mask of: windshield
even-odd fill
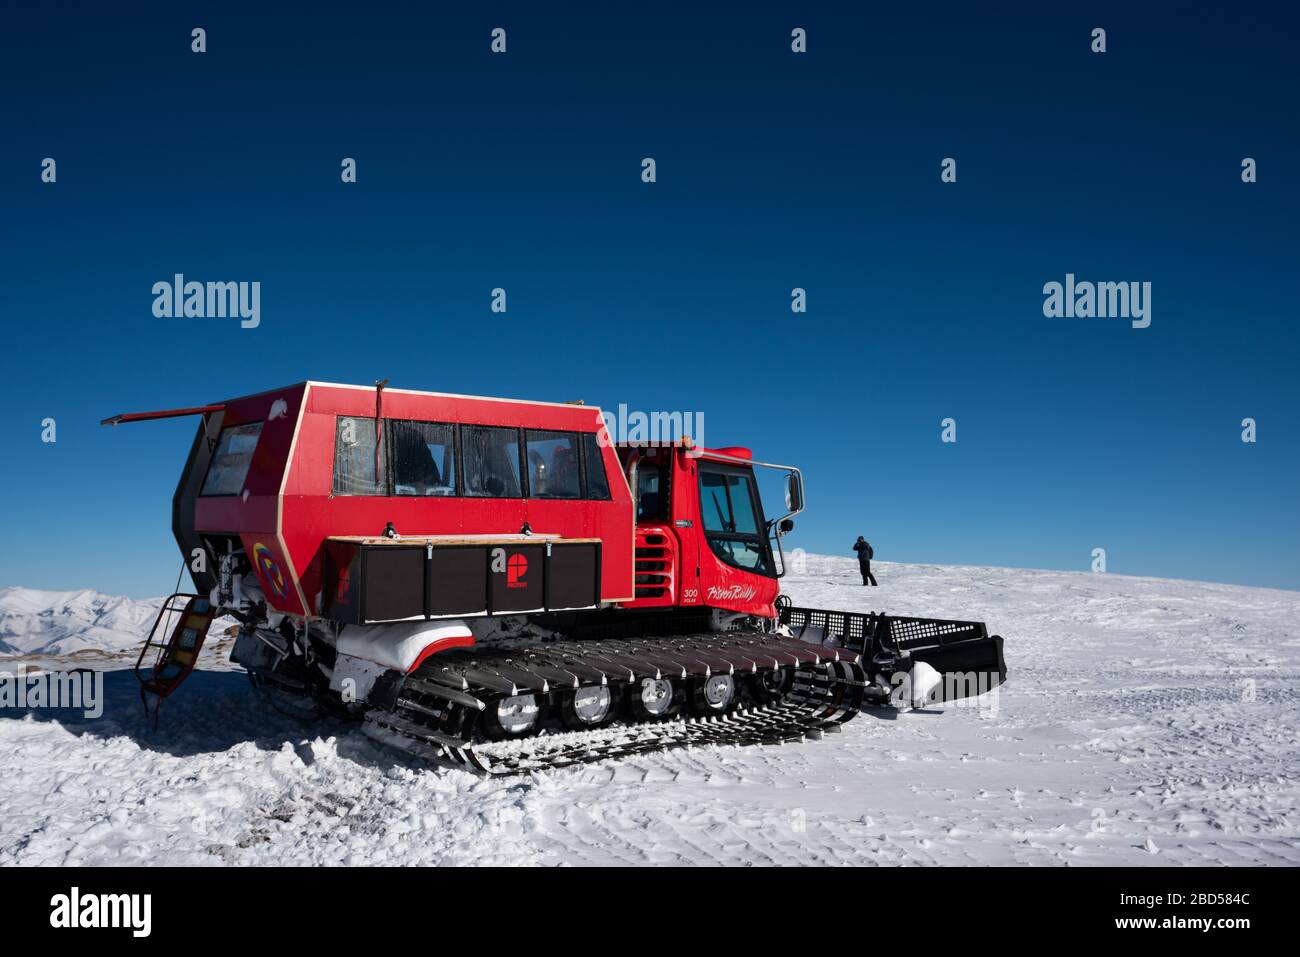
[[[766,537],[761,531],[763,523],[753,477],[747,470],[711,465],[699,468],[702,521],[706,539],[714,553],[727,564],[770,577],[774,574]]]
[[[238,495],[242,489],[262,427],[261,421],[223,429],[199,495],[204,496]]]

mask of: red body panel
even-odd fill
[[[655,450],[656,462],[668,458],[671,491],[670,520],[634,526],[632,498],[617,451],[605,440],[601,449],[611,493],[610,500],[340,495],[332,494],[338,416],[461,423],[604,434],[601,412],[593,407],[384,389],[379,397],[374,388],[308,382],[230,401],[219,410],[222,428],[263,422],[241,494],[196,499],[195,530],[203,535],[238,535],[272,608],[293,615],[320,616],[324,551],[330,536],[380,536],[389,522],[404,537],[515,535],[526,522],[534,533],[601,540],[600,601],[634,607],[706,606],[771,618],[779,580],[729,565],[714,554],[704,536],[699,493],[698,463],[716,454],[748,459],[747,449],[691,450],[681,446]],[[634,554],[638,543],[646,555],[647,536],[662,537],[666,574],[640,580],[641,597],[634,597]],[[647,581],[663,588],[650,592]]]
[[[319,615],[323,550],[328,536],[380,535],[389,521],[403,536],[512,535],[527,523],[535,533],[602,540],[601,600],[609,603],[632,598],[633,523],[631,497],[614,449],[601,444],[611,493],[610,500],[505,499],[499,498],[334,495],[332,491],[337,416],[375,417],[377,408],[375,388],[307,383],[227,402],[222,427],[264,421],[241,496],[199,497],[196,507],[196,530],[202,533],[240,535],[272,607],[289,614]],[[507,426],[601,434],[605,428],[599,410],[593,407],[467,397],[386,389],[381,393],[381,418]]]

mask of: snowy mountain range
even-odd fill
[[[137,649],[156,617],[162,599],[138,600],[120,596],[108,596],[92,590],[50,591],[11,586],[0,588],[0,655],[65,655],[88,650],[113,653]]]

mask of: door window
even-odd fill
[[[741,471],[700,466],[700,505],[705,537],[715,555],[729,565],[770,577],[774,575],[770,551],[765,535],[760,532],[761,516],[752,475]]]

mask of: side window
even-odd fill
[[[586,497],[590,499],[599,499],[606,500],[610,498],[610,488],[604,461],[597,434],[587,432],[582,438],[587,482]]]
[[[213,456],[200,493],[202,496],[238,495],[242,489],[263,424],[258,422],[223,429]]]
[[[335,464],[333,490],[336,495],[386,495],[387,472],[383,454],[376,455],[376,424],[374,418],[351,417],[340,416],[337,420]]]
[[[456,483],[454,426],[445,423],[393,420],[385,423],[386,437],[391,452],[393,494],[400,496],[450,496],[455,494]]]
[[[517,498],[521,497],[521,488],[518,433],[515,429],[483,426],[461,426],[465,492],[467,496]]]
[[[528,430],[526,434],[526,447],[530,496],[540,498],[579,498],[581,494],[579,464],[576,433],[537,431]]]

